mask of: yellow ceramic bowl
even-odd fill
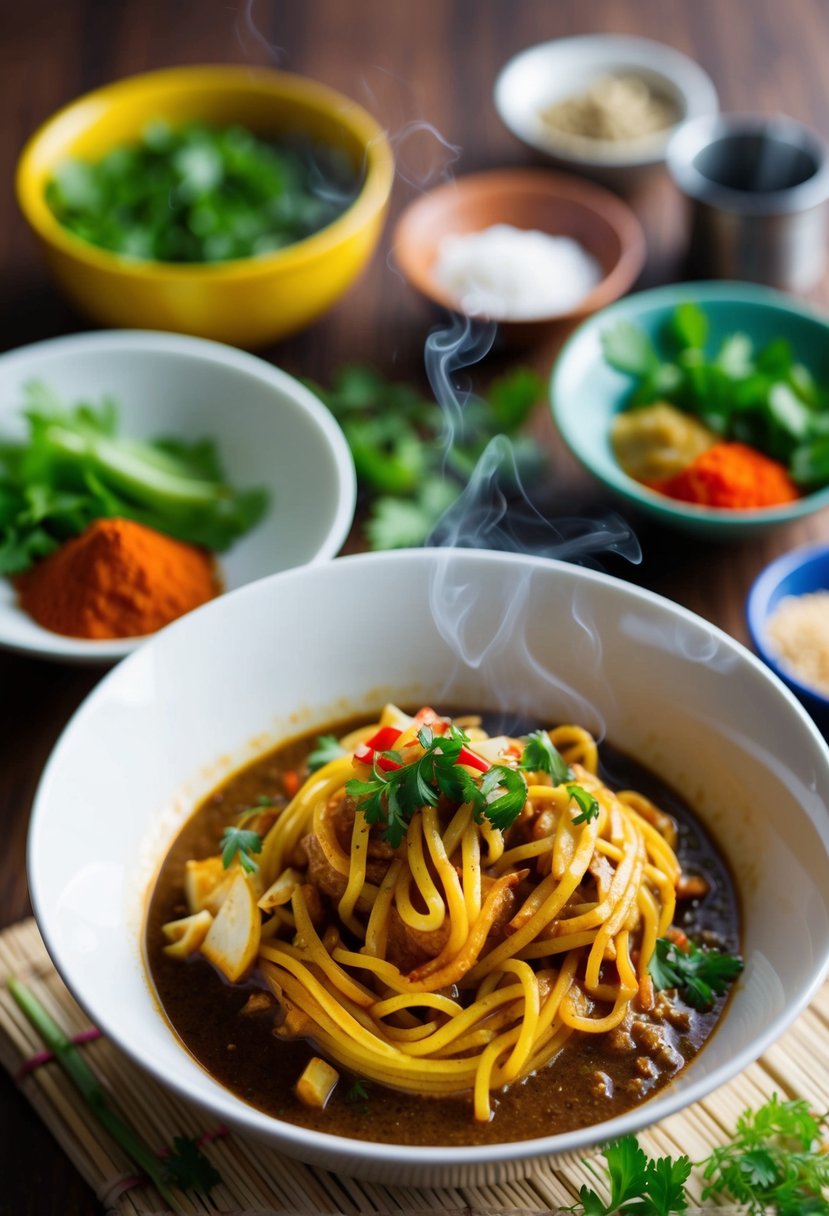
[[[363,268],[379,239],[393,178],[393,156],[382,129],[366,111],[344,96],[311,80],[273,70],[231,66],[199,66],[165,70],[134,77],[89,93],[58,112],[35,133],[21,155],[17,172],[17,195],[23,213],[39,239],[54,277],[72,302],[99,323],[115,326],[172,330],[252,347],[276,340],[309,324],[340,298]],[[178,264],[132,260],[89,244],[62,227],[45,202],[45,187],[58,165],[69,157],[97,160],[113,148],[136,140],[152,120],[160,118],[177,125],[196,118],[216,125],[240,124],[263,138],[298,133],[345,150],[365,179],[355,202],[330,225],[302,241],[271,254],[213,264]]]

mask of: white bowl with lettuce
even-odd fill
[[[76,448],[83,468],[80,480],[98,487],[98,500],[109,504],[101,514],[121,514],[204,546],[215,554],[222,589],[232,590],[268,574],[335,556],[347,536],[354,514],[356,482],[348,446],[335,420],[309,389],[259,358],[210,341],[155,332],[125,331],[71,336],[40,343],[0,356],[0,647],[69,662],[113,662],[135,648],[143,638],[85,639],[66,636],[41,628],[19,605],[13,575],[47,547],[42,534],[65,531],[65,521],[52,515],[41,522],[31,510],[33,502],[49,504],[41,476],[20,482],[9,475],[15,458],[3,459],[9,448],[28,443],[34,432],[23,411],[35,410],[40,419],[37,429],[44,452]],[[115,438],[107,434],[110,404],[115,414]],[[78,404],[91,406],[94,417],[78,418]],[[152,442],[160,439],[176,441],[162,453]],[[192,494],[198,505],[181,513]]]

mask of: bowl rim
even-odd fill
[[[673,129],[666,151],[667,168],[677,188],[689,198],[733,212],[758,216],[798,213],[820,205],[829,195],[829,146],[819,132],[797,119],[781,114],[767,116],[756,113],[729,112],[701,115],[683,122]],[[719,183],[703,174],[696,164],[697,157],[705,148],[735,137],[757,135],[762,133],[811,155],[815,164],[815,173],[792,187],[759,193],[736,189]]]
[[[690,300],[703,304],[724,301],[740,304],[757,305],[821,326],[829,338],[829,316],[775,289],[752,283],[732,280],[668,284],[634,293],[599,310],[581,324],[564,342],[553,365],[548,384],[548,394],[553,420],[569,451],[607,489],[665,520],[678,520],[716,527],[727,524],[731,531],[789,522],[808,516],[829,505],[829,485],[782,505],[761,508],[739,509],[703,506],[671,499],[634,480],[614,461],[597,464],[592,457],[594,451],[571,420],[571,412],[561,406],[561,383],[574,350],[596,330],[613,321],[617,313],[627,314],[632,305],[652,303],[665,309]]]
[[[218,1083],[216,1092],[198,1099],[199,1105],[220,1117],[229,1118],[247,1134],[273,1138],[282,1152],[297,1146],[330,1154],[329,1168],[341,1168],[357,1160],[368,1166],[394,1164],[404,1158],[405,1167],[463,1167],[522,1160],[586,1149],[613,1136],[635,1132],[655,1123],[649,1112],[658,1104],[660,1121],[695,1103],[744,1069],[769,1047],[809,1003],[829,971],[829,941],[823,945],[822,958],[809,983],[762,1034],[715,1069],[678,1094],[670,1084],[651,1099],[614,1118],[566,1133],[529,1140],[470,1146],[412,1146],[360,1140],[312,1130],[280,1120],[244,1102]],[[152,1059],[142,1056],[131,1041],[120,1036],[117,1024],[91,1004],[87,1006],[64,968],[63,952],[43,922],[34,839],[47,787],[69,734],[107,690],[111,681],[123,679],[139,657],[131,655],[93,688],[66,724],[48,759],[36,791],[27,841],[27,872],[34,911],[47,948],[65,984],[101,1030],[147,1072],[185,1099],[194,1100],[184,1081],[168,1076]],[[631,600],[659,606],[675,619],[708,628],[716,640],[762,676],[786,702],[812,740],[824,752],[826,746],[810,716],[779,677],[738,640],[691,611],[661,595],[608,574],[557,559],[487,550],[462,550],[463,558],[489,565],[516,565],[562,571],[591,583],[622,590]],[[427,548],[351,555],[338,560],[332,568],[380,564],[395,565],[414,562],[429,566],[441,550]],[[321,577],[321,566],[289,569],[231,592],[234,602],[272,592],[275,583],[283,586],[300,578]],[[186,617],[168,626],[158,644],[168,644],[175,631],[188,628]],[[229,602],[227,597],[204,605],[191,618],[221,611],[214,605]],[[152,993],[157,1013],[169,1033],[177,1037]],[[187,1048],[178,1040],[180,1049],[193,1060]],[[228,1098],[233,1102],[232,1116],[227,1109]],[[144,923],[142,916],[142,964]]]
[[[829,543],[816,543],[803,545],[780,555],[765,566],[752,583],[746,596],[745,609],[746,623],[753,646],[762,660],[782,681],[796,691],[797,695],[816,705],[829,708],[829,695],[804,682],[795,674],[783,665],[767,644],[765,628],[770,616],[770,601],[784,580],[796,571],[822,560],[829,570]],[[813,590],[829,590],[829,577],[825,588],[814,587]]]
[[[682,122],[710,112],[716,114],[719,110],[719,99],[714,82],[699,62],[672,45],[644,36],[609,33],[575,35],[551,39],[529,45],[512,56],[499,71],[493,90],[494,104],[501,120],[516,138],[546,154],[577,166],[620,171],[639,169],[665,162],[667,144],[672,134]],[[597,61],[594,67],[606,70],[629,67],[646,68],[649,74],[660,78],[679,94],[685,110],[677,122],[643,141],[624,141],[632,149],[629,156],[611,155],[605,148],[605,141],[594,141],[583,148],[566,140],[558,141],[553,134],[545,138],[517,128],[507,116],[511,108],[504,103],[511,83],[510,76],[519,72],[531,56],[540,59],[575,53],[584,52],[595,55]],[[644,63],[635,58],[629,63],[624,62],[626,55],[650,57],[650,62]],[[614,51],[619,55],[620,61],[614,65]],[[583,76],[589,77],[591,69],[586,67]],[[525,105],[522,113],[530,114],[529,107]]]
[[[92,268],[141,280],[197,281],[210,284],[264,276],[283,269],[297,270],[325,255],[359,231],[386,206],[394,182],[394,156],[384,129],[367,110],[340,92],[310,78],[272,68],[225,64],[199,64],[144,72],[101,86],[70,101],[45,120],[28,139],[19,156],[15,173],[15,191],[20,211],[39,239]],[[231,89],[272,98],[276,102],[287,96],[320,113],[330,114],[362,144],[365,174],[360,191],[345,211],[319,231],[271,253],[210,263],[179,263],[130,258],[87,242],[63,226],[48,206],[36,162],[44,146],[67,123],[84,110],[109,110],[131,95],[151,97],[158,88],[184,95],[209,85],[216,92]],[[60,153],[48,162],[53,167],[68,157]]]
[[[256,355],[210,339],[161,331],[124,329],[91,331],[42,340],[0,354],[0,368],[14,372],[15,364],[56,352],[110,355],[128,351],[143,353],[151,358],[158,353],[181,354],[209,364],[220,365],[252,377],[273,389],[284,392],[311,418],[328,446],[338,473],[336,509],[323,541],[304,564],[318,564],[335,557],[345,541],[352,526],[357,496],[356,475],[347,441],[333,416],[313,392],[293,376]],[[72,663],[112,663],[130,653],[160,632],[128,638],[106,639],[75,638],[42,629],[43,643],[36,646],[13,644],[0,637],[0,648],[37,657]],[[8,415],[0,411],[0,422]]]
[[[615,233],[619,241],[620,253],[614,265],[576,306],[565,311],[524,318],[496,318],[497,325],[511,328],[572,321],[589,316],[610,293],[615,299],[633,284],[644,266],[647,253],[647,243],[642,225],[631,207],[616,194],[602,186],[570,173],[539,167],[516,167],[486,170],[461,175],[421,195],[408,204],[399,215],[392,234],[391,251],[403,275],[427,299],[458,315],[467,316],[458,309],[458,300],[438,285],[423,262],[411,255],[409,231],[422,212],[446,198],[463,199],[465,193],[488,187],[492,192],[506,197],[524,195],[556,196],[577,204],[594,216],[599,216]],[[476,314],[474,320],[487,321],[483,314]]]

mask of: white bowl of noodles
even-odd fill
[[[805,713],[781,683],[743,647],[705,622],[664,599],[606,576],[554,561],[481,552],[424,550],[349,558],[274,576],[214,601],[153,638],[102,681],[70,722],[47,767],[36,799],[29,845],[29,877],[36,915],[53,959],[68,985],[100,1028],[156,1077],[242,1132],[266,1139],[295,1158],[347,1173],[418,1186],[501,1180],[527,1173],[539,1158],[580,1149],[652,1123],[699,1099],[755,1060],[808,1002],[829,965],[829,751]],[[548,723],[579,722],[649,768],[687,799],[731,866],[740,898],[744,968],[714,1034],[690,1064],[653,1097],[619,1116],[561,1134],[479,1145],[406,1145],[346,1137],[290,1124],[240,1100],[197,1063],[174,1034],[148,987],[142,939],[148,890],[168,846],[196,804],[228,774],[283,739],[362,712],[368,720],[390,698],[400,703],[504,709]]]

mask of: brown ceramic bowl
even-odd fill
[[[611,192],[574,176],[543,170],[519,169],[491,171],[459,178],[422,196],[405,210],[395,229],[393,248],[398,265],[409,282],[430,301],[454,312],[462,312],[457,301],[435,279],[434,272],[440,240],[446,235],[481,231],[499,222],[575,239],[599,262],[604,276],[575,309],[536,319],[498,320],[504,338],[511,342],[530,343],[565,333],[571,326],[630,290],[643,267],[646,251],[644,232],[630,207]]]

